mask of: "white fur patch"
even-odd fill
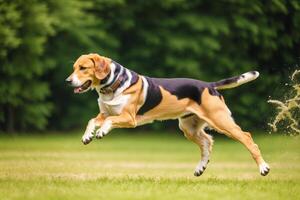
[[[269,172],[270,168],[268,164],[264,162],[259,165],[259,169],[261,174],[267,174]]]
[[[73,74],[72,77],[72,85],[76,87],[78,87],[82,85],[82,83],[78,78],[76,74]]]
[[[130,95],[125,95],[121,94],[117,96],[110,100],[106,101],[101,98],[98,99],[98,102],[101,112],[107,113],[105,114],[109,115],[117,115],[121,114],[121,113],[123,109],[128,103],[128,101],[130,97]]]
[[[112,125],[112,124],[111,120],[105,120],[105,121],[100,129],[104,132],[103,133],[107,134],[111,129]]]
[[[93,138],[93,133],[95,129],[96,123],[95,125],[95,120],[93,119],[92,118],[89,122],[84,134],[82,137],[82,141],[84,142],[90,140],[91,140],[92,136]]]
[[[149,85],[148,82],[144,76],[140,77],[142,78],[143,84],[143,96],[144,102],[142,103],[143,105],[146,100],[148,89]]]
[[[259,72],[255,71],[253,72],[248,72],[241,75],[240,76],[240,77],[237,82],[238,86],[239,85],[255,80],[259,75]]]
[[[132,75],[128,69],[124,68],[123,69],[125,70],[128,77],[128,78],[124,84],[119,88],[115,91],[115,96],[117,96],[123,92],[123,91],[129,87],[131,82],[132,76]],[[121,75],[121,72],[120,73]]]

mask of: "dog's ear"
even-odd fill
[[[94,64],[94,73],[96,78],[100,80],[104,79],[110,71],[110,66],[111,60],[108,58],[101,56],[97,54],[89,54],[90,59],[91,59]]]

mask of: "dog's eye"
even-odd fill
[[[82,71],[86,69],[86,68],[82,66],[81,65],[79,69]]]

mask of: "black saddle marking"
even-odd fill
[[[158,78],[152,78],[155,83],[161,86],[166,90],[170,92],[171,94],[176,96],[179,100],[184,98],[188,98],[193,100],[199,104],[201,104],[201,96],[205,88],[208,88],[210,94],[214,96],[221,96],[219,92],[213,87],[212,83],[210,83],[193,79],[183,78],[174,78],[170,79]]]
[[[148,84],[147,95],[144,103],[140,109],[139,110],[137,114],[139,115],[143,115],[143,114],[157,106],[161,101],[162,99],[162,95],[159,86],[153,82],[151,78],[147,77],[145,77]]]
[[[133,71],[129,70],[132,76],[130,84],[130,86],[134,85],[138,80],[139,78],[138,74]]]
[[[147,92],[146,100],[144,104],[137,113],[139,114],[143,114],[155,107],[160,103],[162,99],[162,95],[159,86],[171,93],[171,94],[176,96],[179,100],[184,98],[188,98],[193,100],[200,105],[201,103],[201,96],[205,88],[208,88],[210,95],[217,96],[221,97],[220,93],[213,87],[212,83],[210,83],[193,79],[183,78],[174,78],[170,79],[162,78],[155,78],[145,77],[149,85]]]

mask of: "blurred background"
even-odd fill
[[[256,69],[261,75],[258,80],[234,89],[222,92],[229,107],[232,111],[235,119],[241,126],[253,130],[268,130],[267,122],[271,119],[274,108],[266,102],[270,97],[281,98],[286,88],[290,73],[298,67],[300,56],[300,0],[277,0],[269,1],[251,0],[222,0],[218,1],[200,0],[154,0],[148,1],[134,0],[0,0],[0,131],[5,132],[35,131],[42,132],[47,130],[64,131],[84,128],[88,120],[98,114],[97,95],[95,91],[80,95],[74,95],[73,90],[66,85],[64,80],[71,73],[73,62],[82,54],[94,52],[111,58],[125,66],[143,75],[161,77],[187,77],[209,81],[215,81]],[[144,129],[178,128],[173,122],[148,125]]]

